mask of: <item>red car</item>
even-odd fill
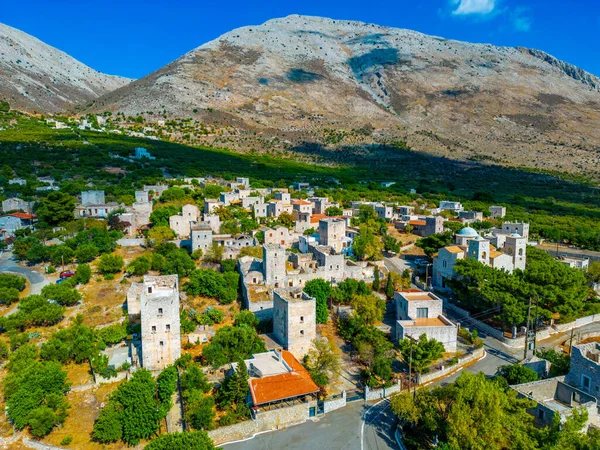
[[[71,277],[75,275],[75,272],[73,271],[64,271],[60,273],[60,278],[67,278]]]

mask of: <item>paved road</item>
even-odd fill
[[[349,403],[346,407],[332,412],[303,424],[281,430],[258,435],[253,439],[223,446],[227,450],[267,450],[271,449],[302,450],[308,449],[313,450],[384,450],[397,448],[393,435],[394,419],[387,400],[378,404],[365,404],[361,401]],[[366,413],[366,421],[363,428],[363,417]],[[361,446],[361,432],[364,438]]]
[[[11,252],[3,252],[0,256],[0,272],[16,273],[25,276],[28,280],[30,284],[30,294],[40,294],[43,287],[51,283],[49,280],[38,272],[23,266],[20,266],[13,256]],[[18,310],[16,305],[4,315],[9,315],[14,313]]]
[[[394,272],[402,274],[405,269],[412,270],[412,266],[402,259],[398,257],[384,257],[384,264],[387,269]]]

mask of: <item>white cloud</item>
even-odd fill
[[[491,13],[494,11],[495,5],[496,0],[452,0],[452,3],[458,7],[451,14],[458,15],[486,15]]]
[[[530,31],[532,23],[532,19],[525,14],[529,12],[529,9],[524,7],[517,7],[511,14],[510,18],[513,28],[517,31],[526,32]]]

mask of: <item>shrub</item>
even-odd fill
[[[0,304],[2,304],[7,305],[12,303],[18,301],[19,296],[19,292],[18,290],[14,288],[10,288],[0,287]]]
[[[103,254],[98,265],[98,270],[100,273],[105,275],[110,274],[115,274],[121,271],[123,267],[124,263],[123,258],[117,255],[109,254]]]
[[[92,272],[90,266],[86,264],[81,264],[76,268],[76,273],[74,277],[76,282],[82,284],[87,284],[91,278]]]
[[[74,305],[81,300],[82,296],[79,292],[72,288],[63,284],[59,285],[55,284],[45,286],[42,290],[42,295],[47,299],[56,301],[59,304],[65,306],[70,306]]]
[[[71,435],[67,435],[61,440],[60,445],[67,446],[72,442],[72,437]]]

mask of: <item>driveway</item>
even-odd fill
[[[282,430],[261,434],[249,440],[220,446],[227,450],[260,450],[273,449],[304,450],[367,450],[371,449],[384,450],[397,448],[393,435],[395,419],[389,406],[389,400],[374,404],[366,404],[361,401],[352,402],[345,407],[305,423]],[[363,417],[367,418],[363,426]]]

